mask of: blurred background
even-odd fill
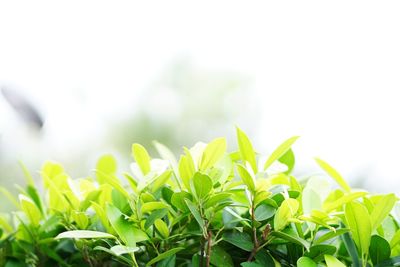
[[[156,156],[150,141],[156,140],[167,145],[178,155],[182,146],[191,146],[197,141],[207,142],[216,137],[227,136],[232,150],[236,149],[235,125],[240,126],[252,139],[257,151],[267,155],[282,141],[295,134],[302,137],[294,146],[297,162],[295,174],[320,173],[312,158],[318,156],[332,164],[355,186],[377,192],[400,191],[399,159],[400,137],[399,119],[400,111],[400,3],[395,1],[375,2],[356,1],[256,2],[242,4],[229,1],[139,1],[104,2],[100,1],[0,1],[0,185],[13,190],[13,184],[25,181],[17,161],[21,161],[36,175],[45,159],[60,161],[74,178],[91,175],[97,158],[106,152],[119,157],[121,169],[127,169],[130,161],[130,145],[134,142],[141,142]]]

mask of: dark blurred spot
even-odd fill
[[[3,96],[6,100],[23,120],[27,123],[36,127],[40,130],[43,126],[44,122],[42,117],[32,103],[29,102],[24,96],[20,94],[15,90],[6,87],[2,87],[1,92]]]

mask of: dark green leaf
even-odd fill
[[[382,237],[378,235],[373,235],[371,238],[371,243],[369,249],[370,256],[371,260],[373,263],[375,265],[381,262],[390,258],[391,251],[390,244]]]
[[[225,233],[223,236],[223,240],[224,240],[230,243],[235,246],[247,251],[251,252],[254,246],[251,237],[247,233],[235,232],[228,232],[230,233]]]

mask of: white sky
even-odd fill
[[[398,168],[400,141],[399,113],[400,61],[400,3],[396,1],[268,1],[248,1],[240,3],[233,1],[54,1],[0,1],[0,85],[17,86],[35,101],[48,115],[49,132],[48,139],[53,149],[71,151],[102,130],[104,121],[123,114],[126,108],[136,104],[131,100],[152,81],[169,64],[179,57],[189,58],[197,65],[207,69],[238,71],[252,78],[262,112],[260,125],[255,126],[257,143],[268,150],[290,135],[302,135],[295,151],[303,165],[311,166],[311,157],[318,155],[330,162],[347,176],[364,174],[376,190],[392,191],[400,186]],[[16,128],[4,103],[0,102],[0,130],[9,147],[18,146]],[[81,94],[82,103],[74,103]]]

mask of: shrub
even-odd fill
[[[257,154],[246,134],[237,128],[238,151],[226,153],[227,144],[224,138],[218,138],[207,144],[199,143],[189,149],[185,148],[179,160],[162,144],[154,143],[162,159],[151,159],[143,145],[135,144],[131,147],[135,161],[131,166],[131,173],[123,173],[123,179],[118,178],[116,160],[108,154],[99,159],[95,172],[95,178],[71,179],[60,164],[52,162],[45,163],[40,172],[44,186],[36,186],[29,172],[24,168],[27,184],[25,189],[18,187],[20,193],[17,199],[3,189],[3,193],[16,205],[18,211],[0,216],[0,265],[11,266],[238,266],[248,267],[269,266],[299,266],[303,267],[320,266],[394,266],[400,263],[400,234],[398,217],[392,212],[398,199],[394,194],[373,195],[365,191],[353,190],[339,173],[321,159],[316,159],[316,163],[337,183],[338,188],[331,190],[328,180],[315,175],[307,179],[297,179],[290,174],[296,160],[291,147],[298,137],[287,139],[265,160]]]

